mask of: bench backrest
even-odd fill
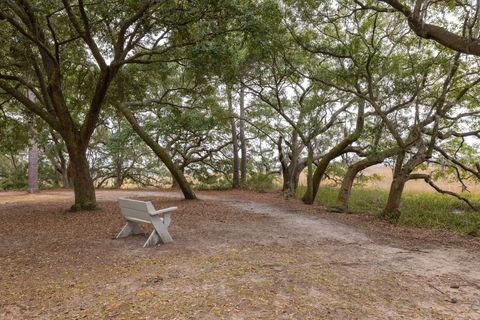
[[[143,201],[121,198],[118,199],[119,206],[121,210],[122,215],[128,220],[145,223],[151,223],[149,212],[154,212],[155,210],[152,203],[148,201]]]

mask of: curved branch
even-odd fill
[[[472,210],[477,211],[479,210],[466,198],[454,192],[442,189],[434,183],[430,175],[426,174],[414,173],[416,174],[410,174],[409,176],[409,180],[422,179],[431,186],[438,192],[442,194],[447,194],[457,198],[458,199],[466,203]]]

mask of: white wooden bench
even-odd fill
[[[117,238],[121,238],[126,237],[132,234],[136,234],[143,233],[140,227],[140,223],[152,224],[154,228],[143,247],[155,246],[160,240],[164,243],[172,242],[173,240],[168,231],[168,227],[171,221],[171,213],[177,209],[177,207],[171,207],[164,209],[156,210],[151,202],[142,201],[123,198],[119,198],[118,203],[122,214],[127,221],[125,225],[116,237]],[[158,216],[162,213],[162,217]]]

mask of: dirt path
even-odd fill
[[[173,229],[174,234],[180,236],[168,251],[178,257],[178,250],[201,250],[195,261],[196,266],[190,267],[179,262],[176,266],[187,274],[191,272],[189,268],[202,269],[206,258],[209,266],[211,257],[218,257],[220,263],[215,268],[222,269],[227,265],[235,269],[234,277],[241,277],[242,289],[236,289],[229,281],[233,278],[220,275],[211,283],[203,279],[204,290],[213,290],[223,298],[231,296],[233,300],[246,299],[241,293],[244,283],[259,300],[248,304],[261,303],[261,298],[269,302],[265,306],[277,308],[292,304],[309,309],[298,313],[284,313],[277,317],[267,313],[258,313],[246,306],[238,318],[289,318],[301,315],[312,319],[319,316],[335,319],[480,319],[480,257],[475,249],[418,243],[413,247],[397,245],[398,241],[380,241],[361,228],[307,211],[304,206],[296,202],[267,198],[263,200],[251,194],[214,193],[201,193],[201,198],[207,202],[217,203],[233,212],[231,218],[222,217],[215,221],[213,210],[211,218],[196,222],[197,231],[188,231],[194,229]],[[99,191],[96,196],[100,202],[114,201],[119,197],[159,197],[173,201],[182,198],[180,194],[171,192],[129,191]],[[48,196],[55,202],[71,202],[71,195],[61,191],[43,194],[42,202]],[[25,201],[3,202],[3,208],[29,203],[30,199]],[[265,218],[246,223],[235,219],[256,216]],[[276,293],[272,296],[262,291],[267,284],[270,291]],[[208,213],[210,206],[206,205],[199,211]],[[202,238],[198,234],[210,234]]]
[[[252,201],[228,200],[228,204],[240,209],[264,214],[272,217],[281,223],[283,231],[275,234],[282,238],[305,243],[310,242],[317,242],[330,243],[331,250],[326,256],[332,257],[332,262],[347,266],[365,266],[371,272],[375,272],[380,269],[395,276],[400,275],[416,279],[412,285],[418,289],[433,293],[439,293],[452,305],[444,304],[435,307],[450,311],[459,312],[455,317],[473,319],[480,319],[480,258],[476,253],[460,248],[435,248],[407,250],[384,244],[378,244],[373,241],[362,232],[344,224],[326,219],[302,215],[296,210],[285,210],[281,206]]]
[[[274,230],[277,237],[286,241],[296,241],[304,243],[313,243],[318,242],[329,244],[330,248],[323,257],[332,259],[331,263],[336,263],[346,266],[362,266],[368,269],[367,273],[376,272],[380,269],[394,276],[405,276],[405,281],[415,279],[411,287],[436,295],[441,294],[448,303],[439,305],[429,302],[425,302],[427,307],[443,309],[456,318],[475,319],[480,319],[480,258],[478,254],[461,248],[435,248],[407,250],[389,245],[376,243],[362,232],[350,226],[327,219],[302,215],[301,210],[284,209],[281,205],[236,199],[221,199],[208,195],[208,199],[225,202],[229,205],[242,210],[264,214],[273,218],[280,223],[282,230]]]
[[[480,256],[460,248],[435,248],[407,250],[384,244],[377,244],[361,231],[339,222],[313,216],[302,215],[302,209],[286,209],[274,204],[216,195],[200,195],[200,199],[219,201],[229,206],[252,213],[263,214],[273,218],[279,223],[274,230],[266,230],[256,241],[262,242],[262,236],[282,243],[299,242],[303,244],[314,243],[329,243],[333,250],[327,255],[334,254],[331,262],[347,266],[364,266],[371,272],[380,269],[391,274],[416,278],[415,285],[419,290],[442,295],[447,303],[437,306],[427,302],[427,307],[434,307],[455,313],[457,318],[460,313],[464,318],[473,319],[480,319]],[[181,198],[181,194],[170,192],[156,193],[162,197],[176,197]],[[125,192],[129,196],[153,196],[155,193],[131,193]],[[113,200],[107,193],[99,196],[104,199]]]

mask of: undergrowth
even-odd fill
[[[480,212],[472,210],[463,202],[453,197],[436,193],[405,191],[402,198],[401,210],[401,216],[397,224],[407,226],[435,229],[442,229],[475,236],[480,236]],[[385,204],[388,196],[388,191],[381,189],[362,187],[357,187],[352,190],[349,206],[350,211],[355,212],[368,212],[378,216]],[[338,189],[330,186],[321,186],[315,201],[328,206],[335,206],[338,192]],[[478,207],[480,207],[480,197],[477,195],[466,195]],[[301,186],[296,194],[301,196],[306,189]]]

